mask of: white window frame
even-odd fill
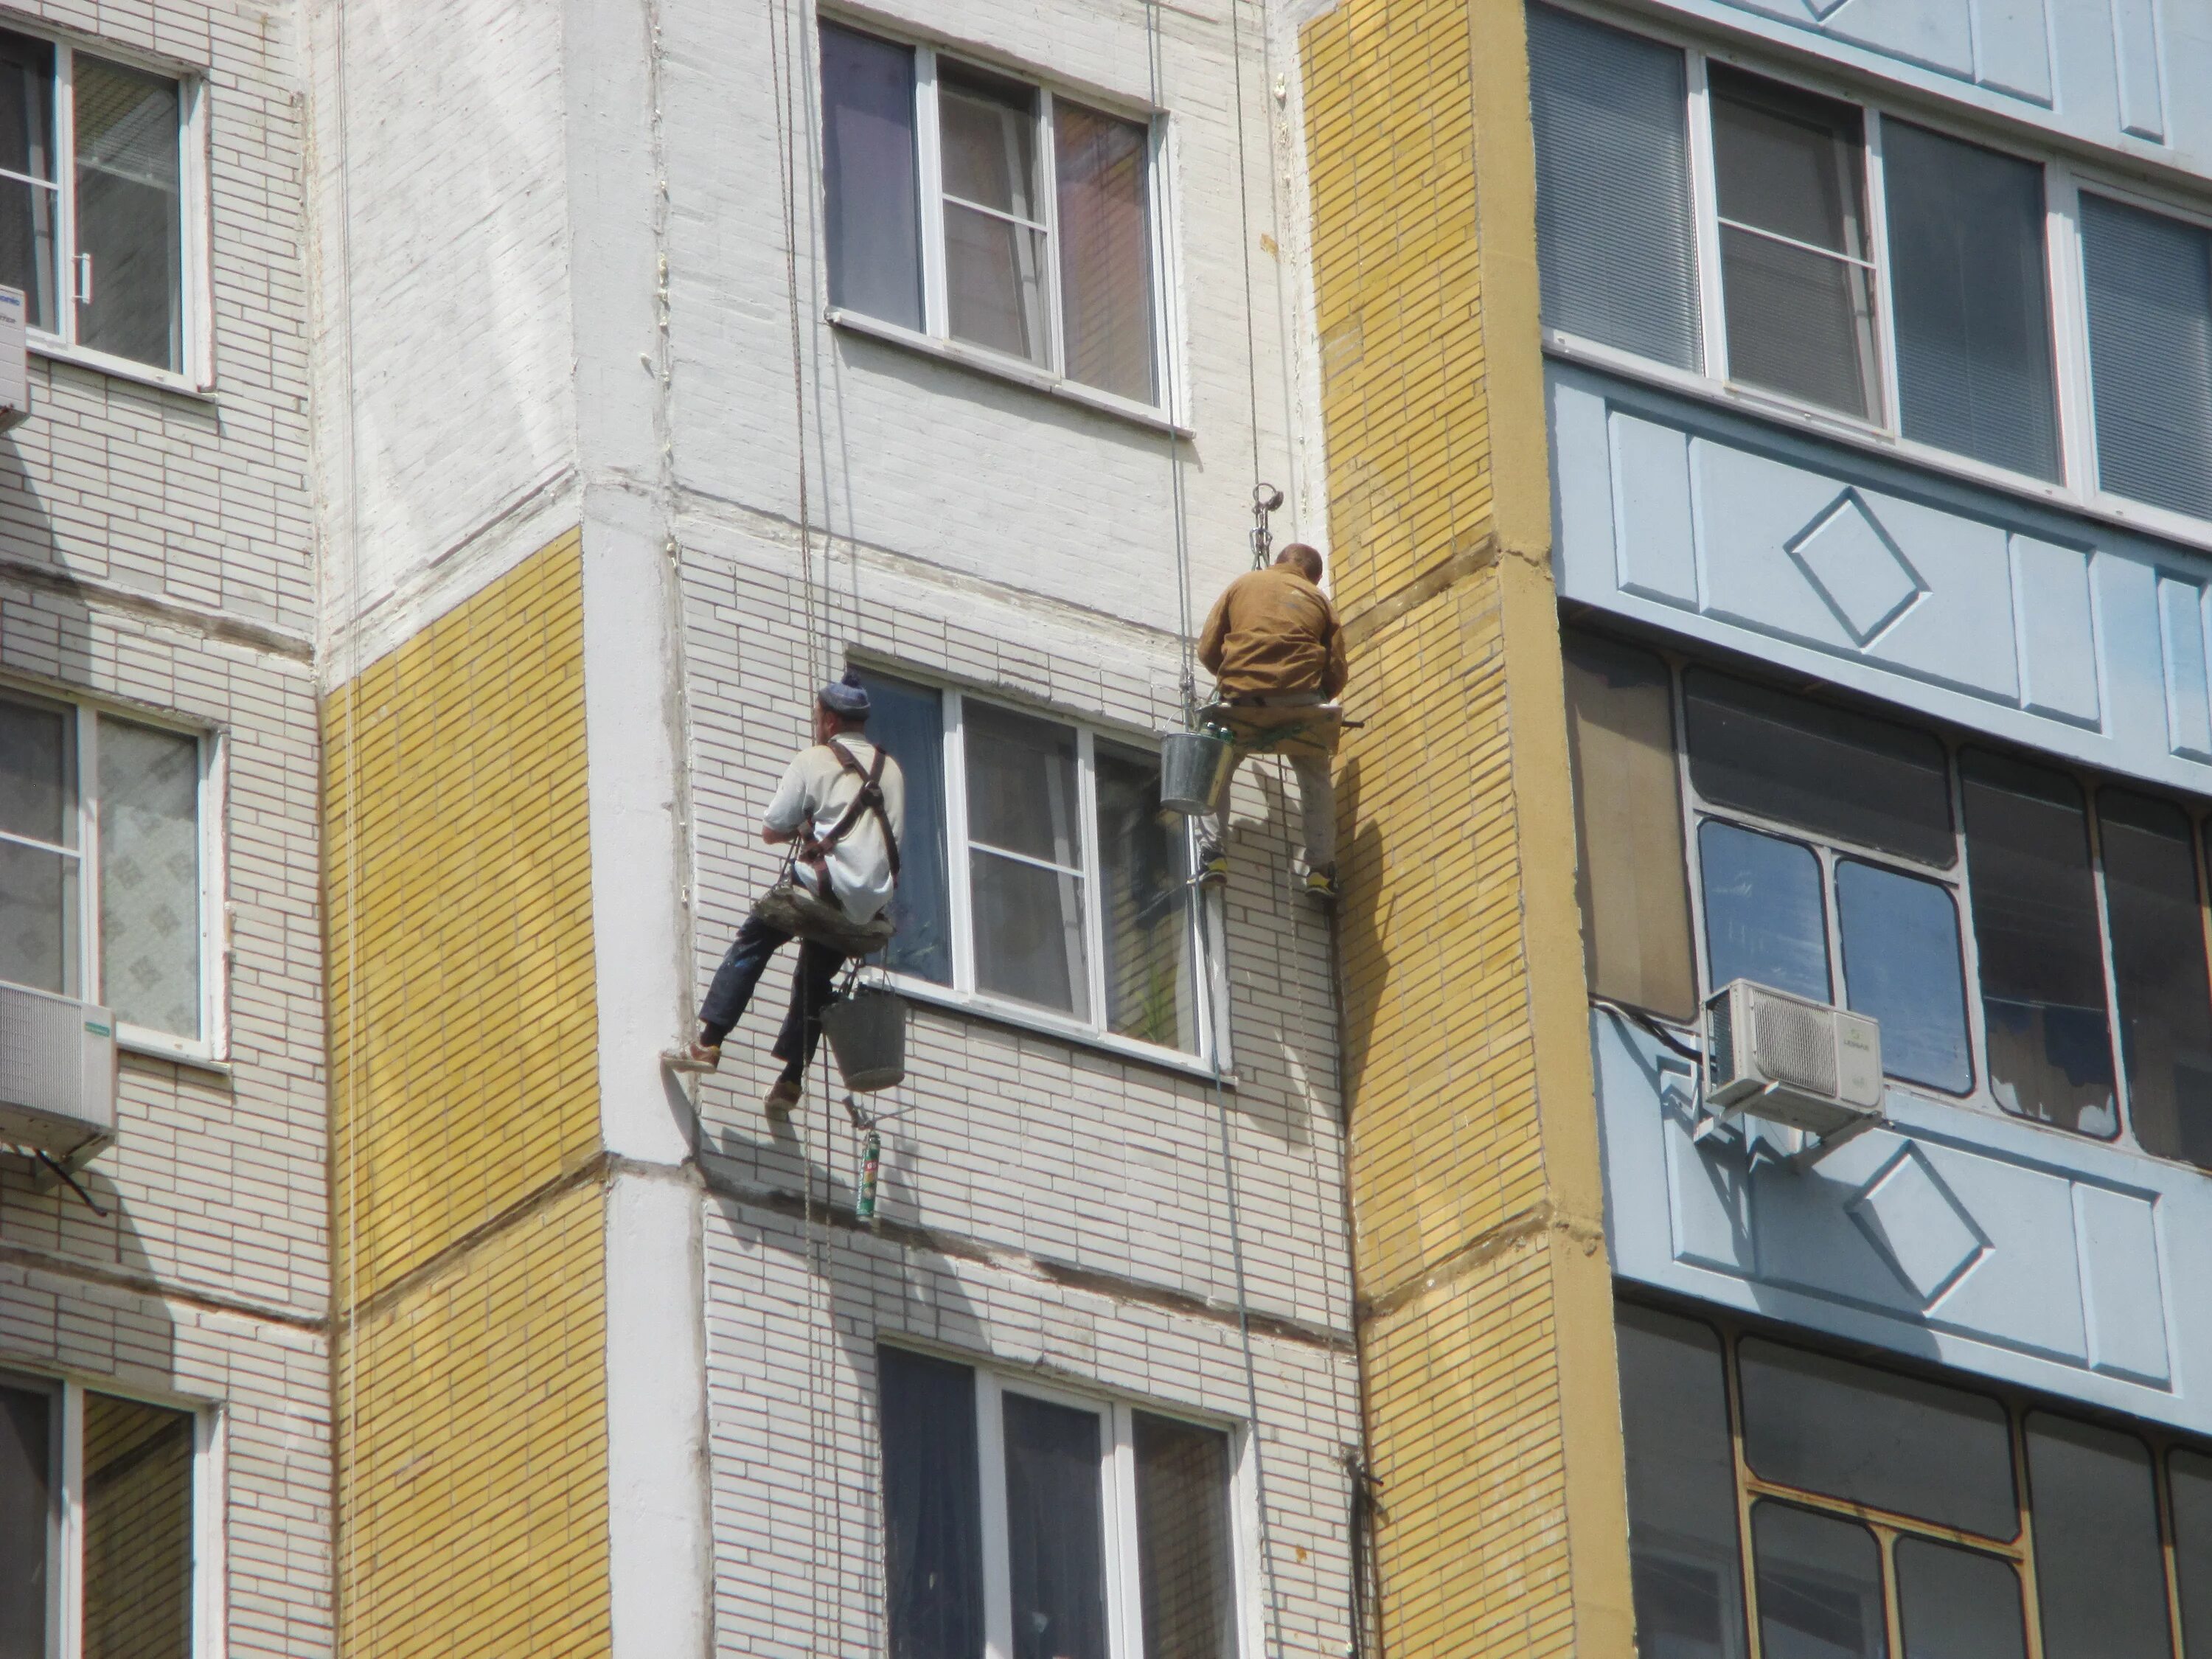
[[[193,1418],[191,1619],[191,1652],[194,1659],[223,1659],[228,1648],[224,1516],[227,1457],[223,1414],[218,1407],[162,1396],[102,1378],[60,1377],[11,1368],[0,1368],[0,1382],[47,1394],[56,1407],[52,1424],[60,1448],[49,1520],[48,1653],[50,1659],[82,1659],[85,1504],[82,1439],[86,1396],[88,1392],[188,1413]]]
[[[1228,1502],[1237,1659],[1266,1659],[1264,1608],[1258,1570],[1257,1498],[1250,1436],[1245,1425],[1135,1400],[1086,1394],[1055,1382],[1004,1374],[968,1355],[901,1343],[889,1345],[968,1367],[975,1382],[986,1659],[1012,1659],[1011,1568],[1006,1510],[1003,1400],[1008,1393],[1097,1415],[1101,1424],[1101,1498],[1109,1659],[1142,1659],[1143,1626],[1133,1425],[1136,1413],[1185,1423],[1227,1437],[1229,1454]]]
[[[97,733],[101,718],[112,718],[191,738],[198,744],[198,844],[200,859],[198,923],[200,1035],[191,1040],[140,1025],[116,1022],[116,1042],[125,1050],[186,1062],[222,1063],[228,1053],[228,943],[221,920],[228,915],[224,897],[225,869],[220,830],[224,811],[224,734],[172,716],[1,678],[0,696],[13,692],[44,703],[70,707],[75,713],[77,814],[79,985],[70,995],[106,1006],[100,923],[100,866]]]
[[[823,11],[818,21],[908,49],[914,54],[915,125],[923,326],[918,331],[847,307],[831,307],[826,313],[833,324],[905,343],[1146,422],[1180,430],[1179,413],[1185,406],[1173,344],[1177,272],[1169,242],[1170,125],[1163,112],[1132,106],[1127,100],[1070,87],[1056,92],[1054,81],[1030,70],[890,32],[872,21]],[[1037,95],[1034,157],[1044,215],[1042,222],[1021,221],[1044,232],[1044,310],[1048,350],[1044,363],[951,336],[945,258],[945,192],[938,95],[939,70],[943,61],[1030,88]],[[1059,258],[1059,197],[1054,106],[1057,96],[1146,128],[1147,134],[1146,198],[1152,358],[1158,398],[1150,404],[1073,379],[1066,374]],[[817,97],[823,93],[817,61]],[[991,208],[977,210],[1003,218]]]
[[[27,328],[27,343],[33,353],[180,392],[203,393],[212,386],[213,331],[210,258],[210,229],[207,84],[203,75],[119,45],[93,38],[80,39],[35,27],[10,13],[0,18],[0,27],[51,45],[55,53],[53,97],[57,210],[55,284],[58,329]],[[74,118],[74,58],[78,52],[175,82],[179,100],[179,254],[181,367],[176,370],[93,349],[77,341],[76,303],[82,290],[80,258],[76,245],[76,138]]]
[[[1847,82],[1702,45],[1696,37],[1639,17],[1631,21],[1584,0],[1543,0],[1546,4],[1684,52],[1690,195],[1697,261],[1702,362],[1698,370],[1684,370],[1626,349],[1546,325],[1541,333],[1546,354],[1734,409],[1973,483],[2206,550],[2212,550],[2212,522],[2111,494],[2099,484],[2079,202],[2083,191],[2203,228],[2212,228],[2212,206],[2189,205],[2106,172],[1915,107],[1891,109]],[[2039,167],[2044,173],[2045,296],[2061,477],[2047,481],[1904,436],[1901,428],[1882,143],[1883,122],[1889,117]],[[1881,419],[1863,420],[1780,392],[1740,384],[1729,377],[1708,66],[1717,62],[1809,94],[1850,103],[1864,114],[1865,200],[1875,276],[1874,311]]]
[[[938,692],[941,714],[947,902],[953,982],[950,987],[916,975],[884,970],[879,975],[904,995],[1067,1038],[1209,1079],[1230,1069],[1225,1013],[1227,985],[1221,950],[1206,948],[1224,937],[1218,906],[1205,887],[1196,889],[1198,902],[1189,908],[1187,935],[1196,981],[1198,1049],[1188,1051],[1115,1033],[1108,1026],[1096,773],[1097,738],[1142,752],[1157,753],[1157,740],[1100,727],[1066,714],[985,696],[890,665],[883,673]],[[1070,728],[1075,735],[1082,851],[1086,996],[1093,1018],[1083,1021],[1046,1007],[977,989],[975,980],[965,768],[966,708],[971,701]],[[1187,821],[1183,831],[1196,872],[1193,830]]]

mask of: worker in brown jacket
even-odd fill
[[[1347,669],[1342,631],[1328,599],[1318,586],[1324,563],[1316,549],[1294,543],[1281,550],[1272,566],[1240,576],[1225,589],[1208,617],[1198,645],[1198,659],[1217,679],[1218,700],[1230,704],[1279,707],[1316,706],[1334,701],[1346,683]],[[1335,897],[1335,805],[1329,760],[1323,755],[1293,752],[1291,757],[1300,790],[1307,891],[1325,901]],[[1215,884],[1226,880],[1226,790],[1223,806],[1200,856],[1200,879]]]

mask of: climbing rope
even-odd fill
[[[836,1137],[831,1100],[824,1091],[819,1153],[803,1113],[794,1121],[803,1180],[803,1236],[810,1312],[806,1351],[809,1376],[805,1381],[809,1445],[808,1625],[814,1653],[823,1659],[842,1649],[837,1580],[844,1557],[842,1482],[830,1478],[839,1454],[835,1289],[829,1222],[834,1173],[831,1164]],[[811,124],[801,120],[811,65],[799,0],[768,0],[770,57],[784,242],[798,489],[797,526],[805,668],[808,690],[829,679],[835,639],[830,594],[817,591],[811,526],[803,315],[798,267],[799,149]],[[828,586],[826,544],[821,587]]]

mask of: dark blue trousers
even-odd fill
[[[808,940],[801,940],[788,1010],[771,1053],[785,1063],[782,1078],[795,1084],[801,1079],[820,1042],[822,1013],[832,999],[836,977],[848,958],[832,949]],[[702,1041],[717,1045],[740,1020],[772,956],[793,937],[749,918],[741,927],[714,976],[701,1009]]]

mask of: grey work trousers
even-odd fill
[[[1336,858],[1336,814],[1331,759],[1325,756],[1293,754],[1285,756],[1296,775],[1299,792],[1304,857],[1310,869],[1332,870]],[[1316,706],[1327,701],[1318,690],[1275,694],[1254,700],[1272,707]],[[1228,834],[1229,799],[1234,779],[1234,768],[1229,784],[1224,785],[1215,830],[1217,838],[1225,846]],[[1250,756],[1240,755],[1237,764],[1241,766]]]

